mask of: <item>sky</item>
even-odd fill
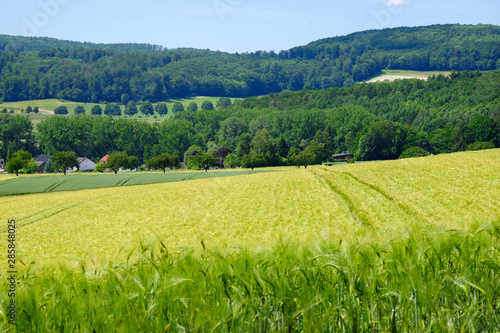
[[[496,0],[312,0],[305,1],[289,0],[151,0],[136,1],[121,0],[0,0],[1,15],[0,24],[0,34],[53,37],[60,39],[98,43],[145,43],[161,45],[167,48],[188,47],[234,52],[251,52],[259,50],[276,51],[284,50],[324,38],[344,35],[363,30],[450,23],[475,24],[479,23],[500,25],[500,1]]]

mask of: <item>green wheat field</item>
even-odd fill
[[[16,306],[17,332],[500,332],[500,149],[350,165],[271,169],[276,171],[152,184],[0,196],[3,253],[1,271],[7,272],[7,220],[16,219],[17,267]],[[0,298],[2,309],[0,327],[1,332],[16,331],[7,321],[8,283],[5,279]],[[4,177],[0,182],[16,180]],[[112,179],[115,175],[99,175]]]

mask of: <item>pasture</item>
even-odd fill
[[[21,110],[25,110],[29,106],[33,107],[38,106],[41,111],[37,114],[31,113],[26,115],[35,123],[54,115],[53,114],[54,109],[60,106],[66,106],[70,115],[74,114],[74,109],[79,105],[84,106],[87,115],[91,114],[91,110],[94,105],[99,105],[104,112],[105,104],[91,103],[85,103],[66,101],[55,99],[44,99],[42,100],[36,100],[13,102],[6,102],[0,103],[0,110],[6,109],[9,110],[14,109],[15,114],[22,114]],[[179,102],[186,108],[192,102],[196,102],[200,111],[203,101],[211,101],[215,108],[219,97],[215,97],[193,96],[195,97],[180,99],[171,99],[164,101],[167,105],[169,112],[163,118],[170,118],[173,114],[171,110],[174,103]],[[162,119],[161,115],[155,114],[157,119],[154,116],[146,117],[140,112],[131,117],[126,116],[131,119],[143,119],[151,121]],[[125,117],[123,113],[125,108],[124,105],[121,105],[122,113],[122,117]],[[240,98],[231,98],[232,103]],[[138,104],[138,109],[141,107]],[[153,103],[155,106],[157,103]]]
[[[314,332],[437,332],[500,332],[500,149],[410,159],[328,167],[290,168],[274,172],[156,184],[0,197],[1,219],[16,218],[19,265],[18,290],[18,328],[22,331],[124,331],[221,332],[233,331]],[[5,309],[8,299],[2,290],[0,300]]]

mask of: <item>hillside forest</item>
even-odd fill
[[[15,101],[55,98],[81,102],[103,103],[112,102],[125,104],[129,101],[162,101],[172,98],[182,98],[190,96],[241,97],[259,96],[280,92],[285,89],[293,91],[325,89],[333,87],[348,87],[378,75],[382,69],[402,69],[424,71],[473,71],[477,70],[488,71],[500,68],[500,27],[491,25],[435,25],[424,27],[408,27],[360,32],[341,37],[336,37],[319,40],[306,45],[280,51],[257,51],[249,53],[233,54],[217,51],[193,49],[166,49],[158,45],[140,44],[98,44],[64,41],[48,38],[0,35],[0,101]]]
[[[413,79],[358,84],[352,87],[293,91],[286,90],[261,97],[251,97],[219,109],[175,112],[171,118],[152,123],[143,120],[101,115],[82,114],[73,116],[57,115],[41,121],[35,126],[25,115],[0,114],[0,158],[8,158],[15,152],[22,149],[32,154],[52,154],[57,151],[70,151],[96,161],[110,152],[124,152],[130,156],[136,156],[140,164],[162,153],[176,154],[187,162],[188,156],[208,153],[226,160],[227,166],[273,166],[291,164],[305,165],[328,161],[333,153],[353,152],[357,160],[379,160],[500,147],[500,70],[488,72],[454,72],[448,77],[441,75],[430,77],[428,81]]]

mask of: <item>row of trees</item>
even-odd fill
[[[500,147],[500,70],[489,73],[471,72],[453,73],[450,77],[438,76],[425,81],[417,80],[402,80],[390,83],[361,84],[351,88],[331,88],[326,90],[293,92],[287,91],[258,98],[248,98],[228,108],[212,111],[178,112],[170,119],[154,123],[118,118],[83,115],[51,117],[38,123],[35,135],[32,123],[25,117],[0,114],[0,156],[9,158],[13,152],[23,149],[35,155],[42,152],[50,154],[56,151],[73,151],[78,155],[97,160],[109,152],[122,151],[144,163],[154,157],[167,153],[183,157],[185,164],[189,162],[185,155],[192,146],[197,146],[198,155],[208,154],[217,159],[219,167],[227,164],[249,166],[296,164],[303,160],[319,163],[326,160],[332,153],[353,152],[358,160],[391,159],[423,152],[436,154],[489,147]],[[209,159],[190,162],[200,168],[214,162]]]
[[[62,41],[50,41],[19,37],[13,42],[11,38],[3,43],[0,35],[0,100],[9,101],[55,98],[92,103],[109,102],[120,103],[123,95],[134,101],[158,101],[195,95],[245,97],[263,95],[288,89],[294,91],[304,89],[324,89],[330,87],[348,87],[379,74],[383,68],[425,70],[492,70],[500,68],[500,27],[488,25],[469,26],[453,25],[436,25],[427,27],[374,30],[352,34],[348,36],[325,39],[279,52],[258,51],[253,53],[237,54],[188,49],[169,50],[153,47],[140,49],[132,47],[125,48],[106,46],[99,50],[97,45],[82,44],[79,50],[74,43]],[[34,46],[25,47],[26,43]]]
[[[140,112],[139,111],[147,117],[156,113],[162,117],[168,114],[169,110],[167,104],[164,102],[157,103],[153,106],[152,102],[144,101],[138,106],[137,102],[129,99],[128,103],[126,98],[122,98],[122,102],[124,105],[123,115],[132,116]],[[122,107],[117,103],[112,102],[106,104],[104,110],[103,110],[101,106],[96,104],[91,108],[90,113],[94,115],[122,116]],[[174,103],[171,110],[173,113],[185,111],[185,110],[194,112],[199,110],[198,103],[193,101],[188,104],[186,109],[183,104],[179,102]],[[227,97],[221,97],[216,103],[216,108],[229,108],[232,104],[231,99]],[[216,109],[210,100],[206,100],[201,103],[201,110],[206,111],[210,111]],[[54,110],[54,114],[59,115],[64,115],[69,113],[68,108],[63,105],[55,108]],[[74,114],[86,114],[86,108],[82,105],[77,105],[74,110]],[[38,107],[32,108],[29,106],[26,111],[26,113],[35,112],[33,113],[38,113]]]

